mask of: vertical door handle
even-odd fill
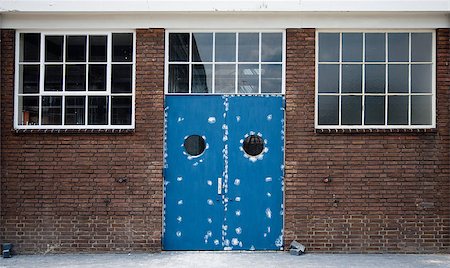
[[[218,180],[217,191],[218,195],[221,195],[222,193],[222,178],[219,177]]]

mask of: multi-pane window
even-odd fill
[[[168,32],[167,74],[167,93],[200,94],[248,94],[283,93],[283,85],[284,56],[283,41],[283,32]]]
[[[396,128],[400,127],[411,128],[425,128],[434,126],[434,63],[433,32],[318,32],[316,118],[316,127],[321,128]]]
[[[120,128],[132,128],[134,124],[134,33],[128,32],[114,32],[112,33],[71,33],[67,34],[53,33],[18,33],[18,58],[17,67],[18,81],[17,85],[15,123],[16,128],[25,129],[39,128],[44,129]]]

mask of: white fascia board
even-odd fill
[[[65,12],[281,12],[285,11],[304,12],[415,12],[422,11],[427,12],[450,12],[450,1],[446,0],[335,0],[191,0],[131,0],[127,1],[123,0],[13,0],[0,0],[0,12],[6,13],[11,12],[48,12],[52,13]]]

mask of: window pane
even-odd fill
[[[215,38],[215,61],[218,62],[235,62],[236,60],[236,34],[234,33],[216,33]]]
[[[106,62],[107,60],[107,36],[89,36],[89,61],[94,62]]]
[[[432,34],[430,33],[411,33],[411,61],[418,62],[431,62],[432,60]]]
[[[339,65],[331,64],[319,64],[318,71],[318,89],[319,93],[338,93],[339,91]]]
[[[47,91],[62,91],[63,79],[63,65],[47,65],[45,66],[44,85],[44,90]]]
[[[62,36],[46,36],[45,39],[45,61],[48,62],[62,62],[63,58],[62,53],[63,55],[63,47],[64,37]]]
[[[18,109],[19,115],[19,122],[17,122],[21,125],[38,125],[39,123],[39,97],[37,96],[22,96],[24,97],[19,97],[19,105]]]
[[[106,89],[106,65],[89,65],[88,78],[88,90],[91,91],[105,91]]]
[[[415,64],[411,65],[411,92],[416,93],[431,93],[432,91],[432,65],[430,64]]]
[[[338,125],[339,123],[339,97],[337,96],[327,96],[319,95],[318,98],[318,124],[321,125]]]
[[[196,65],[192,65],[192,93],[212,93],[212,65],[210,64],[194,64]]]
[[[257,64],[240,64],[242,65],[238,65],[238,93],[258,93],[259,91],[259,65]]]
[[[262,64],[261,67],[261,93],[281,93],[282,91],[282,65],[280,64]]]
[[[408,65],[388,65],[388,92],[391,93],[408,93]]]
[[[343,33],[342,36],[342,61],[347,62],[357,62],[362,61],[363,47],[363,37],[362,33]]]
[[[65,97],[65,125],[84,125],[85,123],[85,97],[83,96],[71,96],[69,97]]]
[[[322,62],[337,62],[339,61],[340,39],[340,34],[338,33],[319,33],[319,61]]]
[[[232,65],[228,64],[217,64],[215,67],[215,93],[235,93],[235,81],[236,73],[235,66],[233,63]]]
[[[385,123],[385,96],[365,96],[365,124],[368,125],[384,125]]]
[[[112,108],[112,113],[111,124],[114,125],[131,125],[132,107],[132,97],[130,96],[112,96],[111,99],[112,105],[111,110]]]
[[[197,62],[210,62],[212,61],[213,49],[213,34],[211,33],[193,33],[192,36],[192,61]]]
[[[385,91],[385,71],[386,65],[365,65],[365,92],[368,93],[384,93]]]
[[[132,91],[132,65],[126,65],[120,64],[122,65],[112,65],[111,78],[111,92],[116,93],[131,93]]]
[[[341,116],[342,125],[361,125],[362,121],[362,105],[361,96],[342,96],[342,118]]]
[[[62,123],[62,97],[54,96],[45,96],[43,97],[42,98],[42,125],[61,125]]]
[[[366,33],[365,36],[365,58],[367,62],[384,62],[386,58],[385,57],[386,48],[385,43],[385,33]]]
[[[282,60],[282,47],[283,47],[282,43],[283,37],[282,33],[262,33],[261,48],[261,61],[264,62],[281,62]]]
[[[41,38],[40,33],[24,33],[20,34],[20,57],[19,57],[21,62],[39,62],[40,60],[40,41],[41,43],[40,36]]]
[[[341,92],[344,93],[361,93],[362,91],[362,65],[358,64],[350,65],[343,64],[345,65],[342,65],[342,85]]]
[[[388,33],[388,58],[390,62],[405,62],[409,61],[409,34],[407,33]]]
[[[66,41],[67,42],[66,47],[66,61],[69,62],[84,62],[86,59],[86,36],[67,36]]]
[[[389,96],[388,99],[388,125],[407,125],[408,123],[408,96]]]
[[[431,125],[432,123],[432,98],[431,94],[426,96],[411,96],[411,124],[416,125]]]
[[[66,65],[66,75],[65,86],[66,86],[65,90],[68,91],[82,91],[86,90],[86,65],[82,64],[84,65]]]
[[[169,36],[169,61],[178,61],[185,62],[189,61],[189,33],[170,33]]]
[[[113,52],[112,59],[113,62],[131,62],[133,59],[133,34],[131,33],[113,33],[112,36],[112,43],[113,49],[112,47]]]
[[[169,67],[169,75],[168,80],[169,78],[169,83],[168,87],[169,93],[188,93],[189,91],[189,65],[185,64],[186,65],[178,64],[170,64]]]
[[[108,97],[106,96],[92,96],[88,97],[88,124],[91,125],[107,125],[108,123]]]
[[[40,66],[38,65],[20,65],[19,70],[19,93],[37,93],[39,92],[40,70]]]
[[[258,62],[259,60],[259,33],[239,33],[238,44],[239,54],[239,62]]]

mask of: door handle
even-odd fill
[[[222,178],[219,177],[218,180],[217,191],[218,195],[221,195],[222,193]]]

